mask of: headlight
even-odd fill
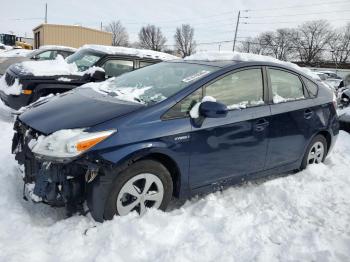
[[[41,136],[36,140],[31,140],[28,146],[32,149],[33,153],[40,155],[48,156],[56,158],[69,158],[77,156],[81,154],[89,149],[107,138],[111,135],[116,132],[116,130],[112,130],[96,132],[89,133],[84,131],[86,129],[73,129],[69,130],[61,130],[54,133],[48,136]]]

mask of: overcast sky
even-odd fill
[[[27,1],[17,0],[0,0],[0,33],[7,33],[12,32],[18,35],[26,35],[32,37],[32,29],[44,21],[44,15],[45,3],[48,2],[48,23],[80,25],[99,29],[101,21],[105,26],[110,21],[120,19],[128,31],[131,41],[137,41],[137,33],[142,25],[153,24],[161,27],[163,32],[168,39],[167,44],[172,45],[175,28],[183,23],[188,23],[195,27],[195,38],[198,43],[216,42],[229,40],[233,39],[235,24],[238,10],[252,10],[248,12],[242,12],[242,21],[239,27],[238,36],[240,41],[249,36],[254,36],[260,32],[283,27],[294,27],[305,21],[319,19],[328,19],[334,27],[344,26],[350,19],[350,0],[240,0],[130,0],[63,0],[57,1],[31,0]],[[220,44],[201,44],[197,48],[203,50],[218,48]],[[221,43],[221,49],[228,49],[232,43]]]

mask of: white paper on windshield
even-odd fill
[[[210,73],[210,71],[204,70],[201,71],[196,73],[183,79],[182,82],[186,82],[187,83],[202,77],[205,75],[208,75],[206,74]]]

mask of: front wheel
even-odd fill
[[[142,160],[133,164],[116,177],[106,202],[104,214],[105,219],[112,219],[114,215],[118,215],[123,216],[135,211],[141,215],[145,213],[148,208],[153,208],[165,210],[169,203],[172,197],[173,185],[170,173],[163,165],[158,162],[151,160]]]
[[[324,161],[327,154],[327,150],[328,150],[327,146],[327,142],[324,136],[320,135],[316,135],[318,136],[314,137],[307,149],[302,162],[301,170],[306,168],[308,165],[313,164],[318,164]]]

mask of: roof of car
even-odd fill
[[[164,60],[169,60],[178,59],[178,57],[166,53],[150,50],[144,49],[140,49],[124,47],[116,46],[94,45],[84,45],[84,46],[79,49],[79,50],[88,49],[107,54],[112,55],[125,55],[134,56],[142,58],[146,58]]]
[[[293,63],[279,60],[273,57],[262,55],[249,53],[245,53],[229,51],[211,51],[207,52],[200,52],[184,58],[184,61],[188,61],[200,63],[205,63],[211,65],[208,63],[217,63],[215,64],[210,64],[218,66],[221,62],[221,66],[231,65],[244,62],[257,62],[261,63],[264,62],[275,65],[289,68],[303,73],[307,75],[315,80],[320,80],[319,76],[313,72],[309,69],[304,67],[300,67]]]
[[[78,50],[75,48],[67,46],[53,45],[44,45],[39,47],[39,50],[57,50],[68,51],[75,52]]]

